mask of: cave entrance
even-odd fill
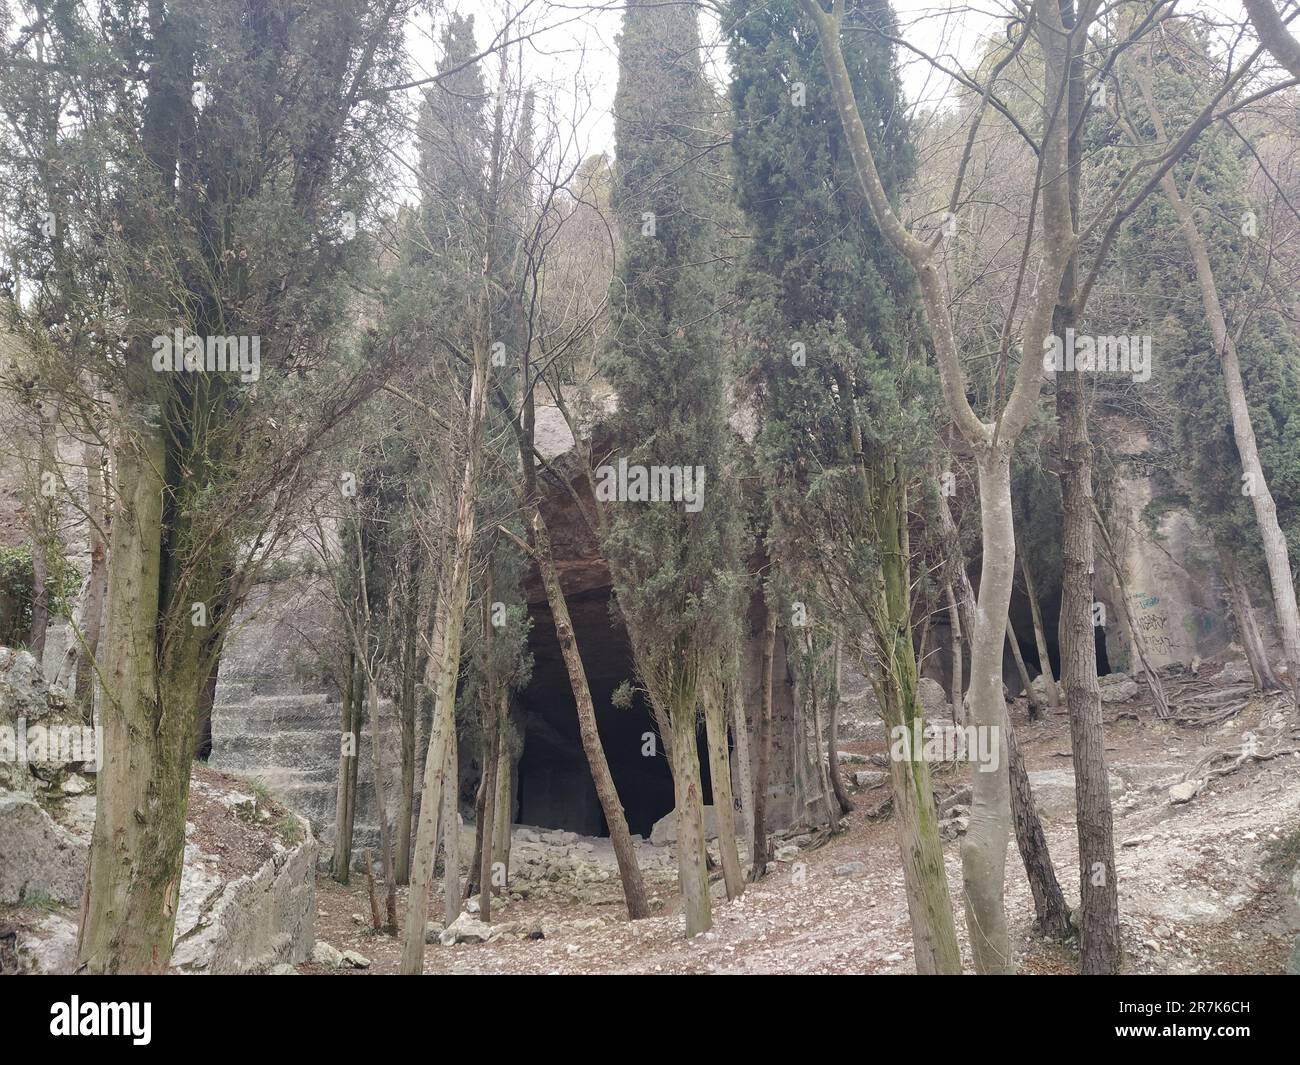
[[[532,676],[519,701],[524,717],[524,747],[519,764],[515,822],[594,836],[608,836],[608,830],[581,743],[575,702],[549,607],[543,602],[530,605],[532,624],[529,643],[534,660]],[[637,694],[629,708],[614,707],[614,690],[635,674],[626,630],[611,617],[607,587],[570,595],[567,602],[592,695],[602,745],[632,833],[648,837],[654,823],[674,809],[673,786],[669,764],[644,695]],[[712,802],[702,729],[699,741],[705,803]],[[654,756],[646,756],[646,733],[654,734]]]

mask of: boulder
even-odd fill
[[[917,694],[925,713],[927,720],[933,718],[947,718],[950,714],[950,701],[948,695],[938,682],[928,677],[921,677],[917,685]]]
[[[650,843],[656,846],[664,846],[677,843],[677,814],[674,809],[654,824],[650,836]],[[713,805],[705,805],[703,809],[705,833],[706,839],[714,839],[718,836],[716,810]]]
[[[345,967],[344,955],[338,949],[323,941],[318,941],[313,944],[311,955],[311,961],[315,964],[321,965],[333,969]]]
[[[440,934],[439,941],[444,947],[460,943],[486,943],[492,934],[492,927],[479,920],[473,915],[463,911],[452,924],[448,925]]]
[[[967,832],[970,818],[966,813],[943,819],[938,823],[942,839],[946,841],[956,840]]]
[[[1238,659],[1226,663],[1214,679],[1218,683],[1226,685],[1246,683],[1254,684],[1254,675],[1251,670],[1248,662],[1244,659]]]
[[[1140,692],[1139,686],[1130,676],[1120,673],[1103,676],[1098,678],[1098,683],[1101,690],[1101,701],[1108,704],[1112,703],[1125,702],[1137,696]]]
[[[61,826],[28,794],[20,792],[0,792],[0,903],[15,903],[33,896],[44,896],[67,905],[76,905],[80,902],[86,866],[87,846]]]
[[[272,856],[252,874],[226,880],[205,871],[200,861],[190,861],[194,845],[187,843],[171,968],[181,971],[217,975],[262,972],[279,963],[296,963],[306,959],[313,936],[317,842],[303,821],[302,841],[290,848],[277,844]]]
[[[33,791],[45,788],[59,795],[66,774],[75,770],[93,768],[96,756],[94,731],[85,726],[80,714],[61,687],[47,685],[38,663],[29,652],[0,646],[0,790]],[[19,746],[26,751],[26,758],[19,757]]]
[[[1049,769],[1029,772],[1028,776],[1035,803],[1042,817],[1052,819],[1074,816],[1076,811],[1075,800],[1075,779],[1073,771],[1068,769]],[[1114,773],[1108,773],[1112,799],[1124,791],[1123,781]]]
[[[357,969],[366,969],[370,967],[371,961],[355,950],[347,950],[342,952],[341,956],[344,963],[349,967]]]
[[[1200,791],[1203,782],[1198,780],[1181,782],[1168,789],[1168,798],[1171,805],[1178,805],[1191,802]]]
[[[70,916],[60,913],[49,913],[32,926],[17,929],[14,958],[6,959],[3,947],[3,937],[0,937],[0,974],[11,972],[45,975],[64,975],[72,973],[76,965],[78,929],[76,921]]]

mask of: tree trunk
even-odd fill
[[[769,785],[771,754],[771,735],[773,684],[773,669],[776,629],[776,612],[772,605],[767,604],[762,652],[760,700],[757,736],[758,762],[756,777],[754,784],[752,860],[751,879],[756,880],[765,874],[769,857],[767,836],[766,813]]]
[[[1034,900],[1039,927],[1047,934],[1060,935],[1062,914],[1068,928],[1068,910],[1056,876],[1013,726],[1008,716],[1006,733],[1008,782],[1011,790],[1012,820],[1018,848]],[[948,546],[949,574],[955,574],[960,587],[960,599],[954,594],[954,603],[960,622],[968,634],[976,628],[975,599],[966,572],[956,528],[945,500],[940,507],[941,531]],[[1014,639],[1008,622],[1008,635]]]
[[[480,336],[476,343],[467,421],[465,466],[459,493],[451,565],[439,571],[447,574],[435,621],[435,635],[426,669],[426,683],[436,694],[426,759],[405,921],[400,971],[404,974],[419,974],[423,967],[429,888],[432,876],[438,819],[442,806],[443,772],[450,744],[454,742],[455,717],[454,712],[464,617],[467,602],[480,465],[480,441],[485,408],[487,361],[487,344]]]
[[[1014,628],[1009,617],[1006,621],[1006,636],[1029,706],[1029,716],[1031,721],[1036,720],[1041,716],[1041,710],[1032,686]]]
[[[740,792],[741,828],[746,838],[751,837],[754,820],[754,789],[750,742],[750,733],[745,695],[744,657],[738,657],[733,661],[732,672],[726,687],[726,692],[731,710],[730,716],[734,748],[736,789]],[[745,654],[742,648],[739,655]]]
[[[1297,605],[1295,581],[1286,541],[1277,517],[1277,509],[1261,464],[1247,401],[1235,340],[1228,328],[1221,306],[1207,246],[1196,224],[1191,207],[1179,193],[1171,170],[1161,178],[1161,185],[1180,223],[1191,254],[1206,314],[1220,359],[1236,445],[1242,461],[1244,493],[1249,496],[1260,532],[1273,594],[1276,618],[1284,650],[1295,713],[1300,719],[1300,609]],[[1159,122],[1152,105],[1153,118]]]
[[[38,663],[43,665],[43,657],[50,617],[49,583],[50,573],[49,552],[54,541],[53,514],[54,504],[52,496],[46,494],[45,478],[54,476],[57,461],[50,443],[50,429],[44,414],[38,414],[39,422],[36,445],[38,459],[30,500],[30,516],[32,575],[31,621],[28,639],[28,648]]]
[[[484,851],[484,837],[488,833],[485,819],[487,804],[488,773],[484,762],[478,786],[475,790],[475,824],[474,843],[471,858],[467,866],[464,887],[464,899],[468,900],[480,891],[480,875]],[[485,729],[483,740],[484,747],[489,743]],[[488,753],[484,751],[483,756],[485,759]]]
[[[1034,903],[1038,929],[1044,936],[1063,940],[1071,934],[1070,913],[1057,879],[1042,825],[1037,813],[1027,773],[1018,744],[1014,727],[1009,721],[1007,731],[1008,768],[1011,791],[1012,813],[1018,848],[1024,864]]]
[[[965,713],[963,700],[964,690],[964,672],[962,629],[960,614],[951,581],[944,583],[950,628],[952,669],[951,676],[950,701],[955,725],[963,725],[965,721]]]
[[[461,913],[460,870],[460,841],[458,741],[454,727],[448,741],[444,779],[442,819],[442,831],[444,862],[444,925],[450,926]]]
[[[553,558],[548,530],[540,510],[535,509],[532,525],[534,554],[543,582],[561,650],[575,698],[581,742],[614,849],[629,915],[634,920],[650,916],[649,904],[622,803],[617,792],[599,734],[593,701],[567,605]]]
[[[77,648],[74,687],[76,699],[86,723],[93,723],[95,682],[94,667],[100,639],[108,578],[106,545],[104,537],[109,527],[109,521],[100,448],[86,443],[83,450],[83,463],[86,468],[89,523],[90,571],[81,612],[80,637]]]
[[[402,676],[398,706],[400,729],[400,791],[396,833],[396,880],[398,884],[408,884],[409,878],[415,784],[417,687],[416,680],[416,635],[418,627],[418,619],[402,618],[404,646],[401,662]]]
[[[967,923],[976,970],[983,975],[1012,972],[1013,961],[1003,895],[1011,820],[1010,797],[1005,731],[1007,722],[1002,686],[1002,658],[1014,570],[1015,547],[1010,494],[1010,455],[1003,449],[991,448],[979,457],[977,466],[981,503],[983,554],[980,585],[972,641],[971,720],[998,748],[998,771],[973,773],[970,823],[961,845]]]
[[[385,928],[392,934],[396,934],[397,924],[395,864],[391,825],[388,817],[385,790],[386,775],[382,750],[383,736],[380,718],[380,702],[377,678],[372,673],[367,663],[364,667],[370,731],[376,812],[379,823],[385,887]]]
[[[822,757],[822,726],[820,702],[817,696],[817,686],[814,678],[810,676],[810,695],[813,709],[811,753],[818,773],[818,781],[821,792],[824,815],[829,831],[835,831],[838,823],[838,801],[833,792],[827,764]]]
[[[674,788],[677,831],[679,882],[687,939],[708,931],[712,924],[710,895],[706,864],[706,850],[700,772],[696,732],[696,692],[693,684],[683,684],[679,689],[669,715],[673,729]]]
[[[712,786],[712,793],[719,839],[719,846],[728,900],[737,899],[744,892],[744,880],[737,847],[734,800],[732,792],[730,763],[727,734],[727,718],[723,687],[720,677],[710,677],[703,687],[702,695]]]
[[[492,887],[501,894],[508,884],[511,831],[513,819],[512,803],[513,793],[512,781],[513,771],[513,761],[505,741],[506,720],[503,714],[499,732],[497,782],[497,795],[495,803],[495,821],[491,851]]]
[[[491,604],[495,601],[492,575],[490,570],[482,597],[482,613],[484,653],[488,666],[479,695],[482,722],[480,748],[480,780],[475,792],[474,815],[475,828],[472,855],[467,867],[464,888],[464,897],[467,901],[480,891],[480,881],[486,837],[490,865],[490,844],[491,828],[487,821],[489,789],[494,791],[496,766],[495,754],[492,748],[493,738],[497,725],[497,709],[496,704],[498,681],[492,666],[491,646],[495,636],[490,617]]]
[[[492,708],[489,725],[489,733],[484,742],[483,779],[484,804],[480,811],[477,878],[479,885],[480,921],[491,924],[492,870],[492,847],[495,824],[495,807],[496,803],[501,721],[503,710],[499,705]],[[510,697],[503,691],[497,694],[497,699],[503,702]]]
[[[1119,591],[1119,598],[1134,653],[1153,700],[1156,716],[1162,719],[1169,718],[1171,711],[1158,672],[1152,664],[1143,632],[1137,623],[1132,611],[1126,565],[1119,553],[1094,502],[1093,507],[1093,517],[1106,549],[1106,558],[1114,575]]]
[[[1082,371],[1057,372],[1058,463],[1062,502],[1062,587],[1058,629],[1061,680],[1070,722],[1072,759],[1075,776],[1076,820],[1079,848],[1081,916],[1080,942],[1082,974],[1112,974],[1118,971],[1121,955],[1112,812],[1097,669],[1095,633],[1092,614],[1095,550],[1092,518],[1095,511],[1087,406]],[[1078,220],[1085,99],[1083,52],[1087,36],[1073,46],[1069,61],[1068,104],[1071,131],[1067,147],[1071,215]],[[1071,255],[1060,281],[1052,324],[1054,335],[1063,339],[1066,329],[1078,325],[1077,257]],[[1065,23],[1072,33],[1075,27],[1072,7],[1065,7]]]
[[[891,779],[917,971],[923,974],[960,974],[961,962],[928,761],[909,741],[904,758],[891,757]],[[906,521],[907,509],[905,492],[896,475],[887,482],[877,504],[877,524],[881,531],[881,562],[882,608],[874,612],[877,623],[872,634],[881,668],[882,711],[892,736],[899,727],[911,738],[926,724],[917,693],[918,671],[907,620],[910,615],[910,550]]]
[[[891,759],[890,768],[896,818],[898,844],[901,855],[917,973],[924,975],[961,973],[961,957],[954,926],[951,897],[948,888],[928,762],[922,757],[914,756],[909,759]]]
[[[840,703],[840,679],[842,663],[842,643],[838,635],[834,642],[833,661],[833,684],[828,716],[828,765],[831,784],[842,815],[846,815],[854,810],[854,805],[848,797],[844,787],[842,774],[839,767],[838,754],[838,730]]]
[[[1028,559],[1022,554],[1020,558],[1021,571],[1025,582],[1026,594],[1030,605],[1036,648],[1040,662],[1040,672],[1044,679],[1048,702],[1051,709],[1056,710],[1059,706],[1059,694],[1047,644],[1040,604]]]
[[[1220,566],[1228,592],[1233,613],[1236,619],[1243,646],[1257,689],[1263,691],[1274,690],[1281,687],[1268,659],[1266,648],[1255,618],[1248,589],[1235,562],[1227,552],[1219,550]]]
[[[335,841],[331,872],[334,879],[341,884],[348,884],[350,877],[352,838],[352,826],[349,813],[353,806],[352,801],[359,739],[355,711],[355,656],[349,654],[347,676],[342,695],[340,711],[340,748],[336,795]]]
[[[1086,974],[1117,973],[1120,961],[1117,882],[1115,871],[1113,825],[1096,660],[1096,644],[1092,617],[1094,552],[1091,453],[1080,371],[1058,373],[1056,401],[1059,430],[1060,481],[1063,501],[1062,592],[1059,626],[1061,675],[1070,722],[1072,754],[1076,785],[1076,817],[1079,846],[1081,913],[1081,971]],[[1057,323],[1063,331],[1073,320],[1062,316]]]
[[[166,695],[191,682],[190,707],[198,696],[199,679],[176,674],[164,680],[159,668],[157,642],[160,618],[161,552],[166,449],[162,429],[142,422],[124,436],[117,455],[118,506],[109,561],[110,592],[103,654],[104,698],[100,714],[102,766],[97,776],[96,818],[89,858],[78,947],[79,969],[93,973],[158,973],[166,970],[170,957],[180,888],[192,737],[192,715],[184,713],[184,701],[169,706]]]

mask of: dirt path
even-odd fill
[[[1284,887],[1300,855],[1300,754],[1247,766],[1215,781],[1190,803],[1171,806],[1167,790],[1211,748],[1239,742],[1241,732],[1276,724],[1276,702],[1258,701],[1215,731],[1152,722],[1142,704],[1107,706],[1107,754],[1115,781],[1117,859],[1126,971],[1136,973],[1282,973],[1300,921]],[[597,903],[550,898],[506,903],[493,920],[517,925],[522,934],[541,928],[545,939],[505,938],[487,944],[429,945],[425,971],[436,973],[906,973],[914,971],[907,910],[891,822],[871,823],[862,812],[885,793],[865,791],[845,833],[799,853],[733,903],[715,901],[713,930],[691,942],[682,939],[672,880],[651,880],[661,915],[637,923],[626,922],[615,882]],[[371,959],[370,973],[396,971],[398,941],[369,933],[353,916],[369,913],[363,878],[344,888],[323,877],[318,886],[317,938]],[[1073,946],[1045,942],[1032,935],[1032,903],[1013,840],[1008,861],[1007,903],[1022,972],[1050,974],[1076,971]],[[1063,714],[1039,723],[1017,722],[1028,768],[1059,775],[1070,770],[1068,727]],[[1067,899],[1077,898],[1077,850],[1071,799],[1044,789],[1049,844]],[[946,864],[965,950],[958,843],[945,844]],[[850,744],[860,754],[884,753],[881,744]],[[961,775],[955,769],[940,776],[946,786],[961,785]],[[848,872],[849,863],[862,863],[866,871]],[[325,971],[310,964],[302,972]]]

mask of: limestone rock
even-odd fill
[[[15,745],[21,742],[27,752],[27,761],[19,760],[12,754],[0,759],[0,789],[32,791],[47,787],[57,794],[67,773],[79,768],[93,768],[95,756],[94,730],[85,728],[79,711],[70,704],[66,693],[61,687],[48,685],[35,658],[27,651],[0,647],[0,726],[5,728],[9,742]],[[21,725],[24,737],[17,736]]]
[[[1246,683],[1254,684],[1254,676],[1247,661],[1243,659],[1237,659],[1226,663],[1214,679],[1216,683],[1227,685]]]
[[[75,773],[71,773],[62,781],[61,790],[65,795],[74,796],[85,794],[90,786],[85,778]]]
[[[1098,682],[1101,692],[1101,701],[1106,704],[1125,702],[1137,696],[1140,692],[1139,684],[1126,674],[1118,673],[1099,677]]]
[[[1035,802],[1041,816],[1050,819],[1075,816],[1075,779],[1073,771],[1068,769],[1049,769],[1029,772],[1028,776]],[[1114,773],[1109,773],[1109,785],[1112,799],[1124,791],[1123,781]]]
[[[928,677],[923,677],[918,680],[917,689],[918,697],[924,709],[926,718],[942,718],[950,715],[950,703],[948,695],[938,682]]]
[[[307,959],[315,916],[315,875],[317,844],[307,824],[303,821],[302,842],[291,848],[281,846],[252,874],[228,880],[203,869],[203,862],[191,859],[192,844],[187,844],[171,968],[186,972],[217,974],[261,972],[278,963],[296,963]]]
[[[317,941],[313,946],[311,954],[311,962],[330,968],[341,968],[345,966],[344,954],[330,944],[323,941]]]
[[[355,950],[347,950],[342,952],[341,957],[343,962],[349,967],[357,969],[366,969],[370,967],[371,961]]]
[[[1168,798],[1171,805],[1179,805],[1191,802],[1201,789],[1202,782],[1198,780],[1181,782],[1170,788],[1168,792]]]
[[[20,792],[0,792],[0,903],[15,903],[28,896],[45,895],[67,905],[76,905],[80,902],[88,847],[52,819],[31,795]]]
[[[650,842],[656,846],[664,846],[677,843],[677,814],[674,809],[654,824],[650,837]],[[714,839],[718,836],[716,810],[715,806],[707,805],[702,808],[706,839]]]
[[[17,973],[47,975],[71,974],[76,967],[78,927],[74,917],[61,913],[53,913],[43,916],[33,927],[19,929],[16,944]],[[3,957],[0,957],[0,974],[7,972]]]
[[[471,914],[464,912],[440,933],[439,940],[444,947],[460,943],[478,944],[487,942],[492,932],[492,927],[484,923]]]

